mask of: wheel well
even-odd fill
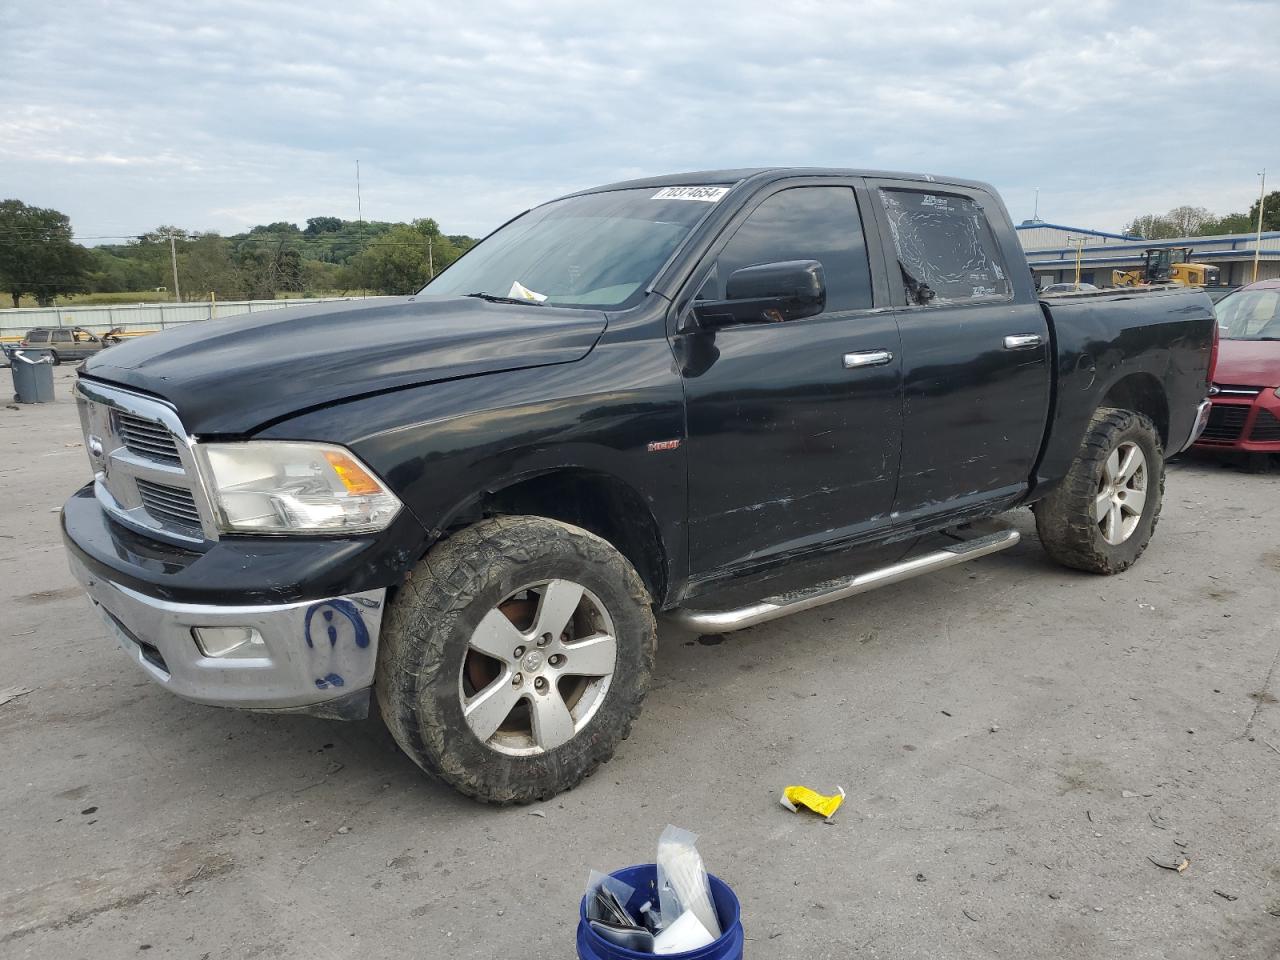
[[[486,495],[463,519],[468,523],[485,516],[506,515],[528,515],[545,517],[573,524],[600,536],[626,557],[636,569],[656,603],[662,604],[668,583],[667,559],[657,524],[647,504],[633,488],[615,477],[586,470],[560,470],[527,479]]]
[[[1153,375],[1145,373],[1134,373],[1124,377],[1111,387],[1101,402],[1101,406],[1125,409],[1143,414],[1150,418],[1158,431],[1163,445],[1167,448],[1169,425],[1169,409],[1166,395],[1162,385]]]

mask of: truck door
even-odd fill
[[[1050,343],[1047,322],[1035,298],[1026,261],[1003,207],[982,191],[913,182],[879,181],[872,184],[886,258],[898,275],[891,283],[902,341],[903,379],[903,441],[900,479],[893,509],[899,524],[923,526],[967,511],[988,512],[993,504],[1013,501],[1024,492],[1044,434],[1050,398]]]
[[[886,306],[888,280],[877,249],[874,270],[870,263],[853,180],[810,180],[778,184],[748,202],[708,251],[687,285],[672,343],[683,374],[687,412],[690,568],[694,578],[719,570],[748,567],[819,544],[854,539],[888,525],[898,467],[901,418],[901,387],[898,335],[892,309]],[[695,299],[724,299],[729,274],[746,266],[797,260],[820,261],[827,286],[826,308],[820,315],[782,322],[700,329],[690,307]]]

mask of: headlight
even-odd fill
[[[196,445],[219,528],[226,532],[278,534],[364,533],[384,529],[398,513],[402,503],[352,454],[340,446],[286,441],[252,441],[237,443],[213,443]]]

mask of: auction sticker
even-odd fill
[[[714,203],[719,201],[729,192],[730,188],[722,186],[674,186],[661,189],[650,199],[661,200],[688,200]]]

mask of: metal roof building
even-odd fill
[[[1130,236],[1027,219],[1015,228],[1034,273],[1042,284],[1074,281],[1077,246],[1082,245],[1081,281],[1104,287],[1110,285],[1112,269],[1130,270],[1141,263],[1145,249],[1191,247],[1191,259],[1219,267],[1222,286],[1237,286],[1251,282],[1257,237],[1255,233],[1188,237],[1152,241]],[[1262,233],[1258,280],[1280,278],[1280,230]]]

